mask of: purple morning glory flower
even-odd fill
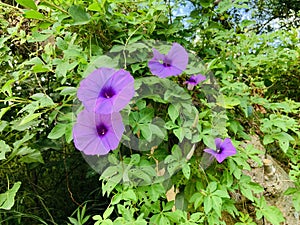
[[[204,151],[210,154],[214,157],[215,157],[218,162],[220,163],[226,159],[228,157],[236,154],[237,153],[236,149],[233,145],[230,138],[225,138],[223,142],[222,143],[222,139],[218,138],[216,138],[215,141],[216,146],[216,150],[212,149],[205,149]]]
[[[204,75],[200,74],[196,75],[194,75],[190,77],[187,81],[186,81],[183,83],[188,85],[187,89],[188,87],[188,90],[192,90],[194,87],[195,86],[206,79],[206,77]]]
[[[120,70],[115,70],[111,68],[99,68],[93,72],[80,82],[80,85],[77,94],[78,97],[88,111],[90,111],[102,114],[109,114],[113,112],[117,112],[124,108],[129,102],[134,95],[134,79],[129,72],[122,69]]]
[[[157,50],[153,47],[153,53],[154,57],[149,61],[148,65],[152,74],[156,75],[161,78],[165,78],[171,76],[179,75],[180,74],[185,70],[188,63],[188,54],[186,50],[180,45],[177,43],[173,43],[173,44],[170,50],[167,55],[162,54]]]
[[[107,154],[111,150],[115,150],[118,146],[125,128],[122,120],[121,113],[117,112],[110,114],[99,114],[86,110],[82,110],[77,117],[77,121],[73,127],[73,136],[75,147],[82,152],[87,155],[103,155]]]

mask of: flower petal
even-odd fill
[[[109,68],[101,68],[96,70],[81,82],[77,94],[78,98],[80,99],[85,107],[88,111],[92,111],[101,114],[109,114],[113,112],[117,112],[124,108],[130,101],[134,94],[134,80],[130,73],[124,70],[116,70]],[[107,89],[111,91],[112,95],[103,95],[102,92],[103,90],[105,94]]]
[[[105,121],[107,121],[106,126],[107,124],[108,131],[107,135],[106,135],[102,138],[107,144],[108,142],[111,149],[115,149],[118,145],[120,141],[122,136],[125,129],[124,125],[122,121],[122,117],[120,113],[116,112],[111,114],[106,114],[100,115],[96,114],[97,119],[98,123]],[[117,143],[115,143],[115,140],[117,140]],[[109,140],[104,140],[107,139]]]
[[[148,68],[149,67],[152,74],[157,76],[161,78],[164,78],[181,74],[182,72],[182,70],[181,70],[176,67],[171,65],[171,66],[166,67],[162,64],[156,61],[150,60],[148,64]]]
[[[211,149],[204,149],[204,152],[208,153],[214,156],[215,158],[217,154],[218,156],[218,154],[215,150]]]
[[[205,152],[210,154],[215,157],[218,162],[220,163],[227,157],[225,156],[224,158],[224,155],[217,153],[215,150],[211,149],[204,149]]]
[[[163,72],[164,68],[163,64],[160,63],[160,62],[153,58],[154,59],[152,59],[148,62],[148,66],[152,74],[155,75],[159,76],[160,78],[164,78],[165,76],[165,74]]]
[[[171,65],[182,71],[183,71],[186,69],[188,62],[188,54],[186,50],[179,44],[177,43],[173,43],[172,47],[168,53],[167,56],[168,59],[171,60]]]
[[[227,157],[226,155],[222,154],[217,154],[215,157],[218,162],[220,163],[224,161]]]
[[[134,83],[134,79],[129,72],[128,72],[124,70],[119,70],[113,75],[109,81],[114,89],[117,93],[114,100],[113,98],[113,107],[112,112],[117,112],[124,108],[130,101],[134,95],[135,94]]]
[[[217,150],[209,149],[205,149],[204,151],[210,154],[216,158],[216,159],[219,163],[223,162],[226,158],[232,155],[236,154],[236,150],[232,143],[230,138],[225,138],[223,142],[221,138],[215,138],[216,149],[221,151],[219,152],[215,151]]]
[[[87,155],[103,155],[107,154],[110,150],[109,148],[106,148],[98,137],[96,129],[95,129],[91,127],[87,127],[81,124],[78,123],[74,125],[73,130],[73,136],[75,147],[79,150],[83,152]],[[86,131],[90,131],[88,132],[86,134]]]
[[[222,139],[220,138],[215,138],[215,141],[216,149],[220,149],[222,141]]]
[[[75,147],[82,152],[87,155],[103,155],[107,154],[111,150],[113,150],[117,148],[121,139],[122,135],[124,131],[124,126],[122,120],[121,114],[116,112],[111,114],[95,114],[94,112],[83,110],[78,114],[77,121],[73,128],[73,135]],[[107,129],[106,135],[100,136],[98,133],[97,128],[100,124],[104,124]]]
[[[154,57],[152,58],[159,61],[161,60],[161,61],[165,60],[165,55],[160,53],[157,49],[153,48],[152,47]]]
[[[80,82],[80,85],[77,92],[77,96],[84,106],[88,111],[94,111],[96,104],[97,99],[101,90],[103,86],[107,81],[115,72],[115,70],[110,68],[99,68],[94,71],[84,79]]]
[[[204,75],[200,74],[196,75],[191,77],[196,81],[196,84],[198,84],[203,81],[207,79],[206,78]]]
[[[223,148],[224,149],[221,154],[227,155],[226,156],[226,157],[234,155],[237,153],[236,148],[234,147],[230,138],[225,138],[222,144],[221,143],[221,148]]]
[[[148,66],[152,74],[157,76],[161,78],[165,78],[171,76],[175,76],[180,74],[185,70],[188,63],[188,54],[184,48],[180,45],[178,43],[174,43],[171,48],[167,55],[162,54],[157,50],[153,47],[153,58],[148,62]]]
[[[116,97],[109,98],[109,99],[101,97],[98,97],[96,101],[96,103],[93,111],[96,113],[101,114],[109,114],[113,112],[114,106],[114,101]]]

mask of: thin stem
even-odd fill
[[[0,6],[2,6],[14,9],[19,11],[23,13],[23,10],[19,8],[5,3],[1,2],[0,1]]]
[[[45,3],[60,11],[65,13],[67,14],[69,13],[65,10],[61,8],[53,3],[46,0],[42,0],[41,2]]]
[[[166,2],[168,6],[168,10],[169,16],[170,24],[172,24],[172,9],[170,0],[166,0]]]
[[[126,40],[123,50],[124,64],[124,69],[125,69],[127,68],[126,63],[126,56],[125,51],[129,41],[134,34],[145,24],[143,23],[139,25],[129,36]]]
[[[64,142],[63,145],[63,161],[65,170],[66,182],[68,192],[72,201],[77,205],[82,208],[82,204],[79,203],[74,199],[73,194],[70,188],[69,179],[69,173],[67,168],[66,157],[66,147]]]
[[[41,84],[41,83],[37,75],[37,73],[34,73],[36,79],[39,86],[42,90],[45,95],[47,95],[46,91],[45,90]]]

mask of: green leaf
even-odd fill
[[[73,134],[72,136],[73,132],[72,134],[73,123],[70,123],[66,125],[65,134],[66,142],[69,143],[73,140]]]
[[[149,124],[140,124],[139,127],[141,131],[142,136],[148,141],[150,142],[152,139],[152,130],[150,128]]]
[[[124,192],[122,192],[123,199],[126,200],[130,200],[134,202],[134,203],[137,202],[137,197],[135,193],[132,189],[130,189]]]
[[[221,13],[221,14],[233,7],[232,1],[230,0],[222,0],[218,5],[218,7],[216,11],[219,13]]]
[[[32,35],[31,37],[30,35],[27,41],[31,43],[32,42],[42,42],[47,40],[51,35],[52,34],[43,34],[36,31],[34,31],[33,30]],[[32,65],[42,64],[44,63],[40,60],[40,62],[36,64],[34,64]]]
[[[108,196],[116,186],[122,179],[122,173],[121,175],[120,173],[112,177],[108,180],[105,182],[107,183],[103,182],[102,186],[103,196],[106,192]]]
[[[6,112],[11,109],[11,106],[7,106],[9,107],[1,108],[0,113],[0,120]]]
[[[23,118],[18,126],[21,126],[28,123],[33,120],[39,117],[42,113],[32,113],[34,114],[30,114],[26,116]]]
[[[181,168],[181,162],[176,162],[175,160],[175,162],[168,164],[167,168],[168,172],[172,175],[178,170]]]
[[[299,190],[297,188],[293,188],[289,187],[284,193],[284,195],[290,195],[295,193]]]
[[[230,198],[229,193],[228,195],[227,191],[223,190],[216,190],[213,194],[213,195],[218,196],[222,198]]]
[[[139,110],[141,110],[145,108],[147,103],[146,102],[145,100],[141,99],[140,99],[136,102],[136,106],[137,106]]]
[[[74,25],[81,25],[89,23],[90,19],[90,15],[85,11],[83,7],[76,5],[72,5],[69,9],[68,11],[71,16],[72,17],[74,21]]]
[[[217,213],[219,217],[221,217],[222,201],[222,199],[220,197],[216,196],[212,196],[212,206],[215,212]]]
[[[280,132],[282,133],[277,133],[273,135],[273,138],[278,140],[279,141],[279,145],[281,149],[282,149],[284,153],[286,153],[289,147],[289,143],[290,141],[294,141],[294,138],[290,135],[284,132]]]
[[[252,201],[254,201],[254,198],[253,193],[257,194],[258,193],[262,192],[264,189],[259,184],[252,182],[250,177],[245,175],[243,175],[240,180],[239,184],[240,186],[240,190],[243,195],[247,198]]]
[[[162,139],[166,136],[166,133],[164,129],[162,129],[163,127],[160,128],[160,127],[154,124],[149,124],[149,126],[153,134],[157,136]]]
[[[178,118],[179,114],[178,110],[176,109],[174,105],[170,105],[168,108],[168,114],[174,124],[176,122],[174,121]]]
[[[230,128],[234,133],[235,135],[237,133],[240,123],[238,121],[234,120],[230,120],[229,122],[229,126]]]
[[[190,219],[190,221],[197,222],[202,222],[200,221],[199,221],[201,217],[205,217],[204,216],[202,212],[198,212],[191,214]]]
[[[34,1],[32,0],[16,0],[16,2],[25,7],[28,8],[35,10],[37,10],[37,7]]]
[[[243,29],[244,28],[248,26],[250,26],[257,23],[256,22],[255,20],[251,20],[245,19],[244,21],[243,19],[240,25]]]
[[[93,2],[93,3],[89,5],[88,10],[92,11],[96,11],[101,12],[102,11],[99,3],[97,2]]]
[[[47,138],[52,139],[57,139],[61,137],[65,134],[66,128],[67,125],[65,124],[58,123],[51,131],[48,135]]]
[[[273,142],[274,142],[274,140],[273,135],[267,134],[265,136],[264,134],[263,143],[265,145],[269,144]]]
[[[176,224],[180,224],[180,221],[183,216],[183,211],[179,210],[177,210],[173,212],[165,212],[164,214],[170,221],[175,223]],[[178,209],[177,206],[176,209]]]
[[[13,147],[14,145],[14,150],[12,151],[17,151],[20,147],[20,146],[31,139],[36,135],[34,134],[29,135],[29,133],[28,131],[22,139],[15,142],[14,141]]]
[[[41,20],[45,19],[45,16],[43,14],[38,12],[39,11],[33,10],[26,10],[24,14],[24,17],[30,19],[36,19]]]
[[[217,183],[213,181],[214,182],[210,182],[207,187],[206,190],[210,193],[216,192],[215,191],[217,188]]]
[[[10,146],[6,144],[3,140],[0,140],[0,160],[6,159],[5,154],[6,152],[10,152],[11,151]]]
[[[0,209],[9,210],[13,207],[15,199],[14,199],[16,194],[19,189],[21,185],[21,182],[16,182],[11,189],[10,189],[4,193],[0,194]]]
[[[44,163],[42,156],[40,151],[36,149],[27,148],[30,152],[26,155],[21,157],[20,162],[29,163],[36,163],[36,162],[40,163]]]
[[[1,132],[7,127],[8,123],[7,121],[3,120],[1,121],[0,119],[0,132]]]
[[[154,116],[154,110],[151,108],[145,108],[141,110],[139,114],[140,115],[139,117],[139,121],[137,122],[142,123],[150,123],[152,120]]]
[[[65,96],[70,95],[72,96],[76,94],[77,90],[77,88],[73,87],[65,87],[61,90],[60,95]],[[58,90],[57,88],[56,90]]]
[[[57,60],[57,66],[55,70],[56,76],[60,78],[66,76],[67,72],[75,68],[78,64],[78,63],[79,62],[75,61],[71,63],[67,62],[69,61]]]
[[[185,135],[184,131],[185,130],[181,127],[178,128],[173,130],[173,132],[175,135],[179,140],[179,142],[182,142]]]
[[[113,224],[117,225],[118,225],[118,224],[114,222],[114,223],[109,219],[104,220],[102,223],[101,221],[101,225],[115,225]],[[96,224],[95,223],[95,225],[96,225]],[[100,225],[100,224],[99,223],[99,225]]]
[[[230,109],[235,108],[233,107],[241,104],[241,102],[238,98],[234,97],[221,96],[218,100],[217,105],[218,105],[227,109]]]
[[[107,168],[101,175],[100,179],[107,180],[108,180],[112,177],[119,173],[119,167],[117,166],[111,166]],[[112,156],[111,158],[113,158]]]
[[[170,220],[166,217],[164,215],[160,215],[160,219],[159,220],[158,225],[170,225]]]
[[[93,60],[89,65],[85,71],[83,77],[85,77],[87,76],[96,69],[101,68],[99,67],[104,67],[117,68],[118,66],[118,59],[117,57],[113,58],[110,57],[105,55],[101,55]]]
[[[175,128],[176,128],[180,127],[171,121],[167,121],[169,122],[166,122],[165,127],[167,130],[171,130]]]
[[[55,104],[51,98],[47,95],[42,93],[37,93],[33,95],[29,98],[31,98],[37,101],[38,104],[39,102],[39,108],[54,106]]]
[[[175,202],[175,206],[177,210],[177,211],[182,210],[182,211],[186,211],[188,207],[188,202],[185,197],[184,193],[178,193],[177,195],[176,193]]]
[[[205,214],[209,214],[209,213],[211,210],[213,206],[212,203],[212,198],[210,196],[206,196],[204,199],[204,210]]]
[[[77,219],[70,217],[68,217],[69,221],[74,225],[78,225],[78,223]]]
[[[203,141],[206,146],[211,149],[216,149],[215,140],[213,136],[209,135],[203,135]]]
[[[282,221],[283,223],[285,220],[282,214],[282,213],[277,207],[273,206],[267,206],[263,208],[262,207],[261,211],[265,218],[274,225],[280,225]]]
[[[200,206],[203,202],[203,195],[201,193],[197,192],[195,193],[194,193],[190,199],[190,203],[194,203],[194,209],[196,209],[200,207]]]
[[[16,81],[13,79],[9,80],[2,86],[2,87],[0,91],[5,94],[7,94],[10,98],[12,95],[12,89],[13,83]]]
[[[108,218],[110,216],[114,209],[114,207],[110,207],[106,209],[103,214],[103,218],[104,220]]]
[[[207,8],[211,6],[211,1],[209,0],[200,0],[200,3],[202,7]]]
[[[298,213],[300,210],[300,192],[299,190],[295,193],[294,194],[292,199],[293,203],[293,204],[295,208],[295,209]]]
[[[190,178],[190,174],[191,172],[190,167],[186,162],[184,165],[183,163],[182,170],[183,174],[188,180]]]
[[[49,72],[50,70],[48,67],[42,64],[37,64],[36,66],[35,64],[32,68],[32,71],[35,73],[40,73]]]
[[[172,148],[172,156],[176,157],[174,158],[177,159],[179,162],[182,158],[182,152],[179,146],[178,145],[174,145]]]

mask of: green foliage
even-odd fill
[[[258,155],[262,153],[252,145],[243,146],[243,141],[251,139],[250,134],[256,133],[260,136],[268,154],[279,155],[282,163],[290,162],[289,174],[295,185],[284,193],[291,196],[295,209],[300,210],[299,201],[300,156],[298,152],[300,143],[299,118],[299,35],[297,29],[281,30],[258,35],[255,29],[256,21],[233,18],[234,11],[252,9],[249,1],[210,0],[189,1],[193,6],[187,16],[175,15],[173,10],[184,7],[187,1],[145,1],[94,0],[84,1],[50,1],[16,0],[13,5],[0,2],[0,62],[2,75],[0,79],[0,174],[14,184],[9,186],[3,181],[0,185],[0,224],[6,224],[131,224],[225,224],[225,214],[236,224],[255,224],[254,219],[259,220],[263,217],[275,225],[284,221],[282,214],[276,207],[267,205],[265,197],[258,199],[255,194],[263,193],[263,189],[242,172],[251,169],[248,160],[252,159],[262,167],[262,163]],[[132,133],[125,133],[122,140],[124,144],[101,161],[96,169],[101,172],[99,183],[97,174],[90,170],[72,143],[72,127],[78,113],[82,108],[76,98],[77,87],[80,81],[98,67],[126,68],[134,76],[136,95],[130,104],[122,113],[125,125],[131,128]],[[191,63],[182,76],[163,80],[151,75],[147,66],[148,54],[155,45],[155,40],[168,41],[157,48],[164,53],[168,52],[170,43],[178,42],[191,51],[189,55]],[[203,156],[204,148],[215,148],[214,138],[231,136],[239,154],[226,159],[221,165]],[[189,92],[183,83],[189,75],[202,73],[208,77],[206,83]],[[256,218],[250,217],[230,195],[239,192],[255,209]],[[138,140],[138,150],[130,147],[133,140]],[[280,11],[276,4],[270,8],[272,13]],[[270,5],[271,0],[261,5]],[[83,202],[88,202],[84,206],[78,207]],[[197,62],[194,57],[202,57]]]
[[[16,182],[11,189],[8,189],[5,193],[1,193],[0,196],[0,209],[10,210],[13,206],[14,205],[14,201],[16,194],[19,189],[21,185],[21,182]]]
[[[260,219],[264,216],[268,221],[275,225],[279,224],[285,220],[280,210],[274,206],[271,206],[267,205],[267,204],[264,197],[263,196],[259,199],[255,199],[255,205],[257,208],[256,215],[258,219]]]
[[[241,222],[238,222],[234,224],[236,225],[256,225],[256,224],[253,220],[248,214],[244,214],[241,212],[240,211],[240,216],[239,218]]]
[[[76,219],[72,217],[68,217],[68,218],[70,222],[70,223],[67,224],[70,225],[83,225],[89,220],[90,216],[90,215],[85,216],[86,210],[86,205],[85,205],[82,207],[77,209],[74,213],[75,214],[76,212],[77,219]],[[73,216],[73,215],[74,214],[70,215]]]
[[[276,25],[282,29],[289,29],[293,27],[298,27],[300,22],[298,18],[291,20],[289,18],[299,13],[300,7],[299,2],[295,0],[280,0],[282,1],[274,0],[268,0],[264,1],[260,0],[251,0],[251,6],[256,10],[252,10],[256,13],[254,15],[260,23],[257,23],[256,27],[260,30],[270,31],[274,30],[274,26],[272,26],[272,22],[277,20],[278,25]]]

